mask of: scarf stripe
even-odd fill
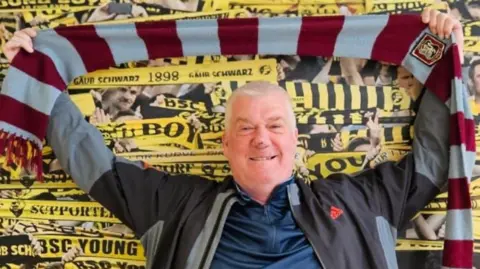
[[[34,40],[35,49],[42,53],[46,56],[50,58],[56,67],[59,74],[65,84],[77,77],[87,73],[85,66],[81,57],[73,45],[65,38],[57,34],[57,32],[53,29],[44,30],[45,35],[38,35]]]
[[[11,80],[5,83],[5,88],[2,93],[18,101],[28,105],[32,108],[46,115],[48,115],[52,109],[56,99],[60,93],[58,89],[50,85],[41,82],[14,67],[13,67],[8,70],[11,76],[16,76],[18,79],[14,81]],[[19,88],[26,89],[25,91],[18,91]],[[32,87],[32,85],[38,85],[38,90],[36,87]]]
[[[86,25],[81,28],[81,31],[71,31],[67,28],[57,28],[56,31],[59,35],[67,39],[73,46],[81,57],[88,73],[101,69],[105,69],[115,64],[112,53],[106,41],[98,35],[94,26],[92,25]],[[89,36],[90,40],[87,40],[82,36]],[[95,52],[95,57],[91,57],[92,52]]]
[[[473,260],[472,250],[473,248],[473,240],[451,240],[445,239],[444,245],[442,269],[449,268],[453,269],[456,268],[460,268],[465,269],[472,268]]]
[[[425,25],[418,23],[419,18],[411,15],[405,15],[401,16],[389,16],[388,22],[384,29],[378,37],[374,45],[371,59],[380,60],[396,64],[400,64],[407,54],[412,43],[420,34],[425,29]]]
[[[345,22],[336,40],[335,45],[334,55],[341,57],[370,58],[373,47],[379,35],[388,23],[388,15],[381,15],[373,19],[367,21],[358,16],[349,16],[345,17]],[[363,29],[369,29],[367,30],[362,30]]]
[[[121,25],[113,25],[109,24],[103,25],[96,25],[95,28],[96,32],[99,37],[104,38],[113,55],[116,66],[131,60],[133,53],[133,58],[140,59],[148,59],[148,54],[147,49],[144,42],[138,35],[134,23],[129,24]],[[124,40],[124,42],[119,42],[120,40]]]
[[[222,54],[229,55],[233,55],[238,54],[239,51],[242,51],[242,54],[258,54],[258,45],[259,37],[258,28],[259,22],[258,18],[253,18],[251,19],[225,20],[218,20],[218,36],[220,41],[221,49]]]
[[[2,120],[10,124],[28,132],[38,137],[44,137],[44,136],[48,122],[48,115],[42,113],[34,109],[29,106],[10,97],[2,94],[0,97],[0,105],[2,108],[2,110],[9,111],[15,111],[15,113],[10,112],[3,116],[2,115]],[[24,119],[30,119],[34,119],[36,120],[29,121]]]
[[[448,186],[449,192],[460,193],[464,193],[469,190],[468,189],[468,181],[467,177],[464,177],[460,178],[450,178],[449,184]],[[467,209],[471,207],[471,204],[470,199],[463,199],[463,197],[455,196],[450,197],[449,195],[448,200],[448,202],[449,208],[453,210],[458,209]]]
[[[136,23],[137,32],[139,37],[144,41],[146,46],[149,58],[150,59],[162,58],[167,57],[182,57],[183,55],[182,47],[181,42],[177,34],[175,21],[158,21],[153,24],[151,23]],[[126,45],[123,41],[121,45]],[[151,27],[155,24],[155,28]]]
[[[258,30],[258,54],[266,54],[267,51],[272,54],[297,55],[297,49],[298,41],[302,24],[302,20],[301,17],[297,17],[290,19],[282,17],[275,17],[272,19],[262,17],[258,19],[259,23]]]
[[[100,69],[104,69],[123,62],[173,57],[219,54],[227,55],[264,54],[308,55],[329,57],[334,56],[368,58],[403,65],[450,109],[450,130],[442,130],[450,133],[449,177],[446,234],[444,246],[443,268],[471,268],[473,255],[472,215],[469,184],[475,158],[474,123],[468,100],[468,96],[463,84],[458,49],[454,39],[444,41],[444,55],[435,63],[422,62],[412,53],[426,34],[431,34],[427,26],[416,15],[376,15],[378,16],[346,17],[339,16],[290,18],[253,18],[188,21],[166,21],[133,23],[118,25],[79,26],[46,30],[39,33],[34,43],[36,51],[32,54],[22,51],[15,58],[5,79],[0,100],[0,154],[20,156],[27,156],[27,149],[33,149],[28,153],[34,157],[23,160],[23,165],[34,164],[41,172],[41,140],[44,136],[51,108],[57,96],[73,78]],[[41,103],[36,100],[40,94],[46,103]],[[24,81],[14,82],[21,77]],[[33,148],[25,139],[33,143]]]
[[[52,86],[58,89],[62,89],[62,90],[66,88],[66,84],[63,80],[59,75],[57,68],[51,58],[41,52],[35,51],[31,54],[23,50],[21,50],[17,55],[11,65],[22,71],[32,77],[44,83]]]
[[[177,33],[181,41],[183,54],[190,55],[196,55],[199,51],[203,52],[207,55],[217,55],[221,54],[220,43],[217,33],[218,31],[218,25],[216,21],[200,20],[201,21],[189,20],[182,20],[177,22]]]
[[[332,17],[306,17],[302,18],[302,24],[297,52],[300,55],[333,55],[334,50],[337,37],[342,29],[345,17],[339,17],[336,16]],[[323,26],[318,28],[319,23]]]

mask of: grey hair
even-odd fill
[[[249,82],[233,91],[226,104],[225,121],[225,130],[229,129],[231,119],[232,105],[237,96],[246,96],[255,97],[266,96],[272,93],[278,92],[284,95],[287,108],[288,112],[288,119],[291,125],[290,126],[291,130],[295,130],[296,126],[296,120],[295,115],[293,109],[292,100],[286,90],[279,86],[266,81],[256,81],[252,82]]]

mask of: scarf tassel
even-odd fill
[[[4,165],[11,165],[13,164],[27,170],[27,171],[36,173],[37,180],[43,183],[43,173],[42,152],[40,148],[33,142],[21,137],[11,133],[8,133],[0,129],[0,155],[5,156],[5,161]]]

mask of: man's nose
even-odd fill
[[[255,147],[259,147],[263,148],[268,146],[269,144],[269,139],[268,130],[264,127],[258,127],[260,128],[256,128],[255,131],[254,137],[252,142]]]

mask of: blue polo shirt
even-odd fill
[[[287,186],[295,180],[291,178],[275,188],[266,204],[262,205],[253,200],[237,185],[237,192],[240,201],[234,204],[229,212],[219,244],[211,264],[211,269],[238,268],[257,268],[280,269],[290,268],[317,269],[321,267],[310,244],[294,219],[290,207],[287,190]]]

